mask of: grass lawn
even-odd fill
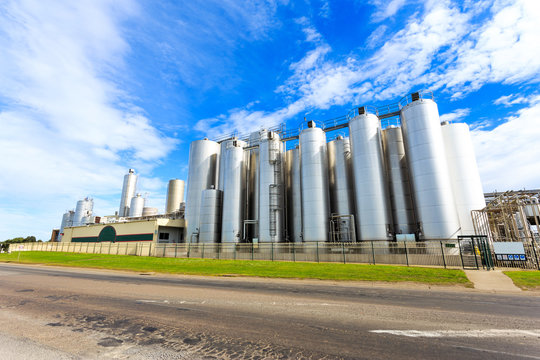
[[[78,267],[109,269],[179,274],[221,276],[229,275],[262,277],[362,281],[403,282],[412,282],[439,285],[461,285],[472,288],[472,283],[468,280],[463,271],[433,268],[380,265],[325,263],[278,262],[264,261],[229,260],[162,258],[116,255],[63,253],[59,252],[21,252],[19,260],[17,251],[10,254],[0,254],[0,261],[4,262],[45,264]]]
[[[515,285],[525,290],[540,290],[540,271],[504,271],[503,273],[512,279]]]

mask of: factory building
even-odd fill
[[[132,168],[125,176],[118,215],[92,219],[92,200],[87,198],[78,203],[75,211],[64,214],[61,230],[62,241],[108,241],[108,233],[115,232],[115,241],[165,241],[164,236],[171,242],[216,243],[350,242],[454,239],[461,235],[475,234],[471,211],[485,208],[485,202],[468,126],[462,123],[441,123],[437,106],[431,92],[416,92],[406,96],[397,103],[377,108],[364,106],[353,109],[346,116],[326,122],[307,121],[298,129],[263,129],[243,136],[235,135],[212,140],[207,138],[191,142],[187,187],[182,180],[174,179],[169,182],[165,214],[158,214],[157,209],[147,207],[145,198],[136,192],[137,176]],[[186,202],[182,203],[186,187]]]

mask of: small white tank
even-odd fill
[[[138,217],[142,216],[145,203],[145,199],[140,195],[142,194],[137,194],[136,196],[131,199],[131,201],[129,211],[129,217]]]
[[[168,184],[167,196],[166,213],[171,213],[180,210],[180,205],[183,201],[184,197],[184,181],[177,179],[171,179]]]

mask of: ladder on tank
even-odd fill
[[[276,141],[271,141],[268,146],[269,156],[269,163],[273,166],[274,172],[274,183],[269,185],[269,207],[270,205],[269,217],[270,237],[277,237],[277,222],[282,210],[281,197],[282,199],[282,187],[281,180],[282,176],[281,165],[281,161],[280,142]]]

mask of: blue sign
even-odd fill
[[[525,255],[521,255],[519,256],[521,261],[522,259],[523,261],[527,259],[526,258]]]
[[[509,260],[514,260],[514,255],[509,254],[508,257]]]

